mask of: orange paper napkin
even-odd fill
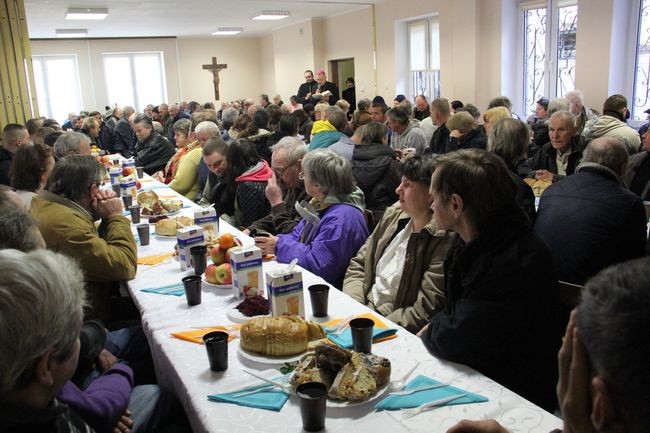
[[[175,254],[172,252],[168,253],[166,253],[155,255],[140,257],[138,259],[138,264],[141,265],[154,265],[162,262],[169,257],[173,256]]]
[[[236,331],[241,327],[238,325],[232,325],[230,326],[225,326],[209,327],[200,329],[177,332],[171,333],[171,335],[177,338],[187,341],[199,344],[203,344],[203,336],[211,332],[216,331],[221,331],[229,333],[229,341],[233,341],[232,340],[237,337],[230,331]]]
[[[367,318],[373,320],[375,324],[374,327],[382,329],[388,329],[389,327],[374,314],[369,312],[364,314],[355,315],[355,318]],[[343,318],[337,318],[320,324],[323,326],[334,326],[345,319]],[[386,337],[373,340],[373,343],[377,343],[397,338],[397,334],[393,334]]]

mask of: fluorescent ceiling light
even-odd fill
[[[59,38],[73,38],[86,37],[88,33],[87,29],[56,29],[56,37]]]
[[[65,17],[65,19],[70,20],[103,20],[108,14],[108,8],[69,8]]]
[[[263,11],[255,14],[252,18],[254,20],[278,20],[290,17],[290,11]]]
[[[243,29],[242,27],[219,27],[217,31],[212,33],[212,35],[235,35],[240,33],[244,30]]]

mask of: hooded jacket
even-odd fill
[[[420,128],[419,121],[413,119],[409,119],[409,123],[401,134],[393,130],[390,145],[393,149],[397,149],[416,148],[416,154],[422,155],[427,146],[426,133]]]
[[[604,114],[593,119],[586,124],[582,132],[582,136],[589,140],[605,136],[618,138],[619,140],[623,141],[630,155],[639,152],[641,141],[638,132],[616,117],[608,114]]]
[[[340,140],[343,133],[339,131],[327,120],[323,121],[319,120],[314,123],[311,131],[312,135],[311,141],[309,145],[309,151],[321,148],[326,148]]]
[[[397,195],[395,191],[400,182],[400,176],[398,172],[399,163],[392,148],[379,142],[378,144],[362,144],[354,147],[352,163],[352,174],[357,182],[357,186],[362,190],[365,196],[366,208],[374,213],[377,220],[379,220],[386,208],[397,201]]]
[[[232,221],[233,225],[246,227],[255,221],[267,215],[270,211],[270,204],[266,198],[265,191],[268,179],[272,176],[272,170],[265,161],[260,161],[254,166],[250,168],[244,173],[235,179],[237,186],[235,196],[235,212]]]

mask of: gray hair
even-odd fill
[[[181,118],[174,123],[172,127],[173,131],[177,132],[180,134],[185,135],[183,136],[188,137],[190,130],[191,125],[191,121],[190,120],[185,118]]]
[[[458,130],[460,133],[465,134],[479,127],[477,121],[470,113],[462,111],[464,112],[457,112],[452,116],[449,119],[446,123],[446,126],[449,131]]]
[[[0,205],[0,249],[15,249],[26,252],[34,250],[43,246],[43,240],[41,236],[36,222],[32,217],[17,209],[11,204]]]
[[[366,143],[370,144],[375,143],[382,143],[383,140],[387,133],[387,127],[384,123],[373,121],[365,125],[365,126],[361,140],[362,143]]]
[[[582,162],[589,162],[598,164],[607,167],[615,173],[620,176],[624,175],[626,165],[628,161],[629,157],[625,144],[615,137],[604,137],[593,139],[587,146],[583,153],[583,157]]]
[[[563,98],[557,98],[550,101],[547,110],[549,117],[556,112],[563,111],[570,111],[570,105],[568,100]]]
[[[302,166],[304,171],[309,177],[312,183],[319,185],[323,193],[327,195],[344,195],[349,194],[355,189],[355,182],[352,174],[350,162],[345,158],[331,150],[325,149],[317,149],[317,150],[307,153],[303,159]]]
[[[554,119],[560,119],[567,125],[575,130],[576,128],[576,117],[569,111],[564,110],[553,113],[549,118],[549,122]]]
[[[79,202],[81,198],[88,194],[89,187],[93,184],[102,182],[106,172],[105,166],[97,161],[94,157],[82,155],[69,155],[58,161],[48,178],[45,189],[54,194],[59,195],[75,202]]]
[[[214,122],[210,121],[202,121],[197,125],[195,129],[195,133],[198,133],[203,131],[207,131],[211,133],[212,137],[220,136],[220,132],[219,128]]]
[[[41,250],[25,253],[15,250],[0,250],[0,268],[12,270],[5,274],[0,282],[0,367],[0,395],[6,395],[23,389],[34,380],[36,364],[40,357],[50,349],[54,349],[54,360],[63,361],[72,356],[82,323],[85,293],[82,272],[74,261],[66,256],[45,250]]]
[[[331,111],[328,115],[327,119],[338,131],[342,131],[346,128],[347,124],[347,117],[346,113],[341,110],[341,109],[337,107],[332,107],[337,109]]]
[[[335,106],[339,107],[342,110],[347,113],[348,112],[350,108],[350,104],[347,100],[343,99],[338,99],[340,100],[336,101]]]
[[[389,109],[386,114],[388,117],[402,125],[409,125],[409,115],[405,108],[400,106]]]
[[[152,124],[153,130],[157,132],[162,135],[164,134],[164,128],[160,122],[156,121],[152,121]]]
[[[362,98],[364,99],[359,100],[357,104],[357,108],[362,111],[368,111],[370,108],[372,103],[370,99],[366,98]]]
[[[135,125],[137,124],[141,124],[145,127],[149,129],[153,129],[153,122],[151,118],[150,118],[146,115],[142,113],[136,113],[134,116],[133,120],[133,124]]]
[[[90,143],[89,137],[82,133],[73,131],[65,132],[56,140],[54,146],[54,150],[57,157],[62,158],[68,155],[73,154],[78,154],[80,151],[80,146],[82,141],[85,142]]]
[[[406,112],[409,118],[413,115],[414,107],[413,103],[407,99],[405,99],[399,103],[399,107],[403,108]]]
[[[526,151],[530,140],[531,130],[527,123],[517,119],[509,118],[498,120],[493,126],[490,134],[488,138],[488,150],[498,155],[511,167],[516,167],[518,163],[522,158]]]
[[[574,90],[567,92],[564,96],[565,99],[570,102],[573,101],[577,100],[581,102],[582,103],[584,103],[584,96],[583,92],[577,89],[574,89]]]
[[[650,353],[650,290],[650,258],[641,258],[607,268],[588,281],[582,293],[582,300],[577,309],[577,326],[581,340],[598,375],[604,378],[616,398],[621,401],[629,431],[641,432],[650,430],[650,419],[647,415],[647,409],[650,405],[650,394],[648,390],[650,383],[650,370],[646,367]]]
[[[308,148],[304,141],[298,137],[292,136],[286,136],[281,139],[274,145],[269,148],[273,152],[280,150],[284,150],[286,153],[286,157],[289,164],[293,163],[299,160],[304,158],[305,154],[308,152]]]
[[[122,118],[128,119],[131,115],[135,113],[135,111],[134,107],[130,106],[124,106],[122,110]]]
[[[227,130],[230,129],[239,115],[239,114],[238,110],[232,107],[229,107],[222,112],[222,118],[223,128]]]

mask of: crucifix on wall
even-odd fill
[[[219,72],[223,69],[227,69],[227,64],[218,64],[216,57],[212,57],[212,63],[208,64],[202,65],[203,70],[207,70],[213,73],[213,78],[215,96],[215,100],[220,100],[219,85],[220,80],[219,77]]]

